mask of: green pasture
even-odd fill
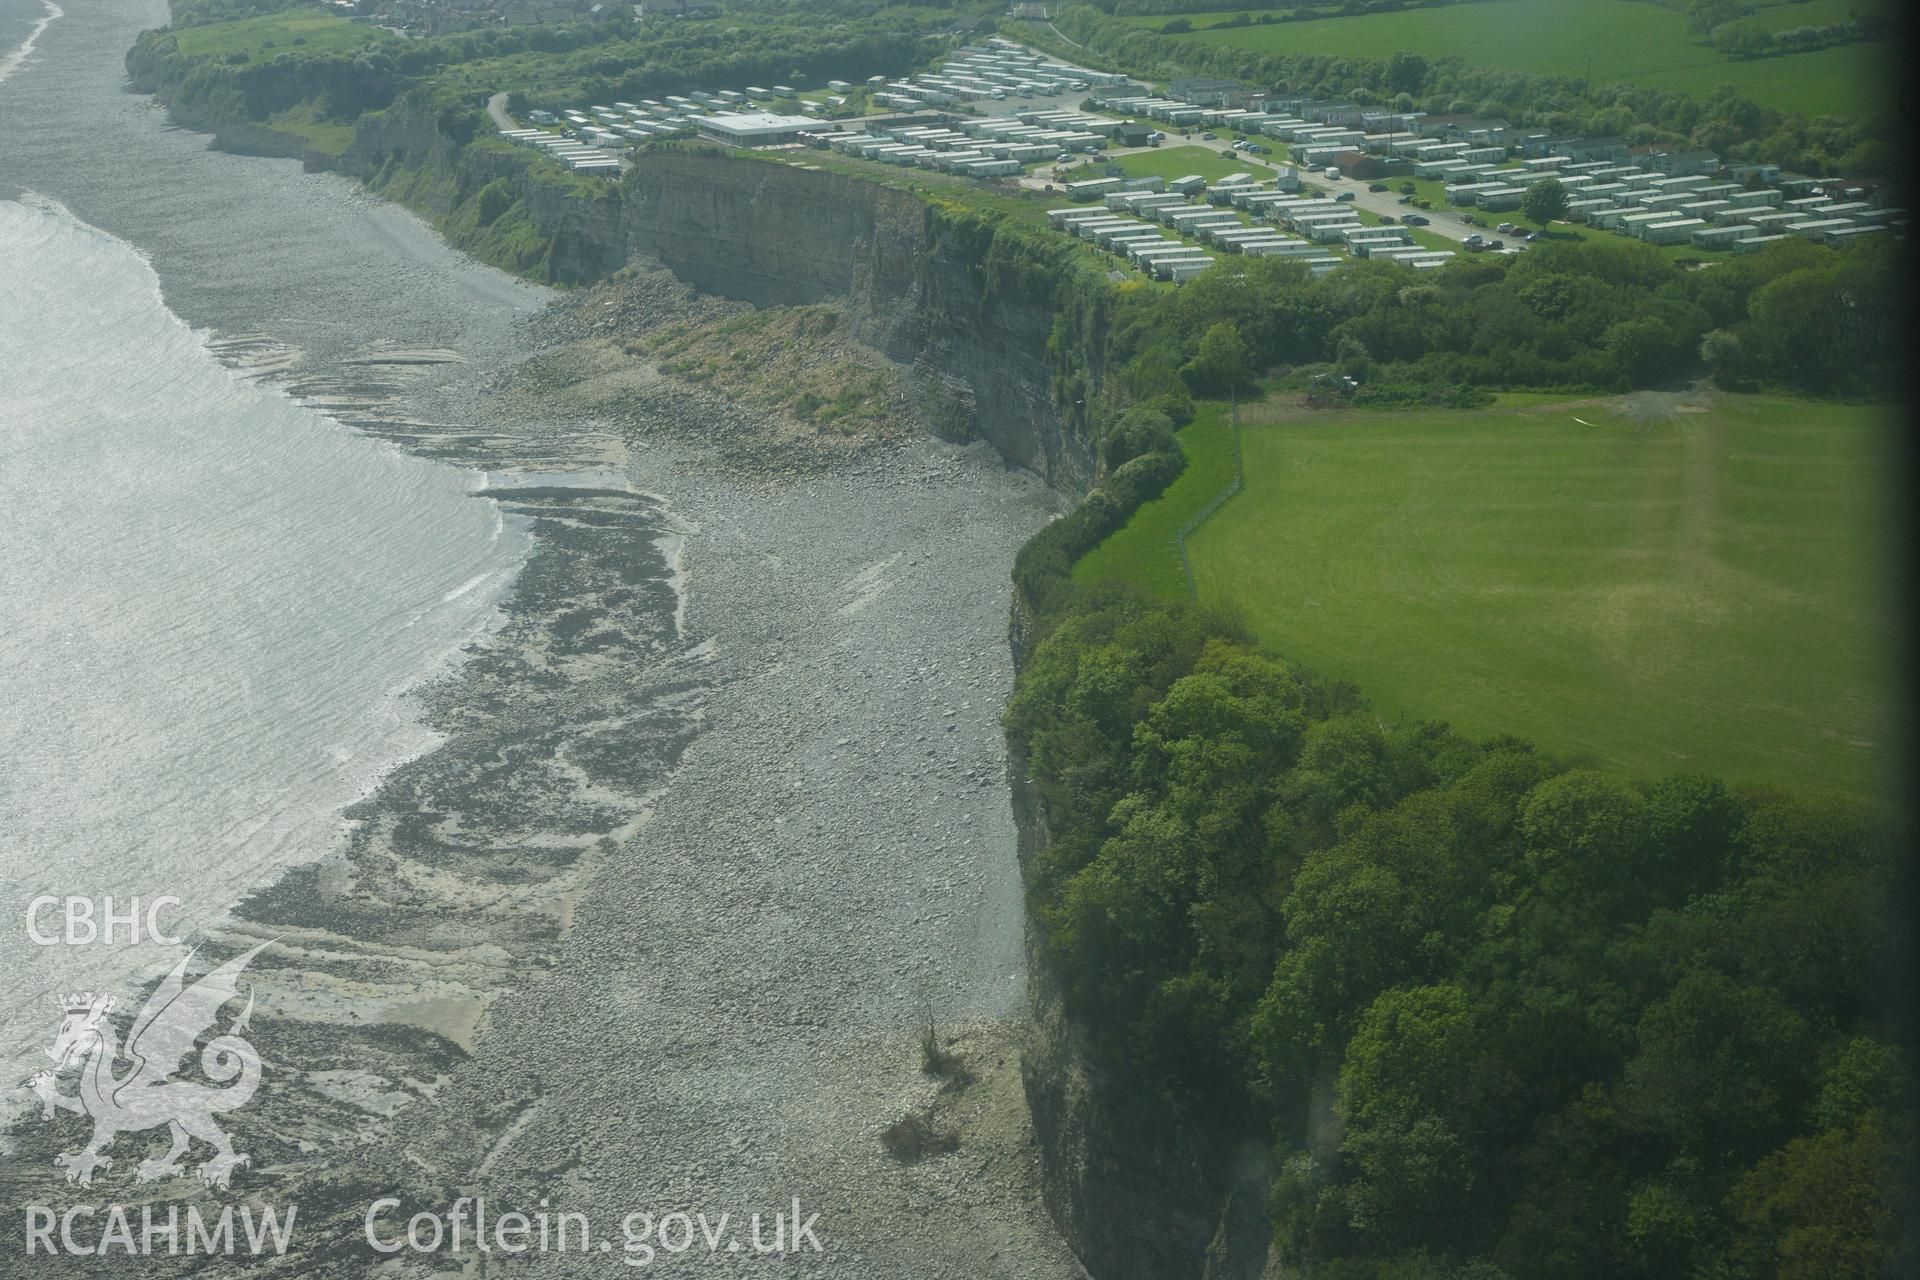
[[[1312,669],[1356,682],[1387,721],[1435,717],[1473,734],[1518,733],[1552,751],[1649,777],[1688,770],[1856,796],[1884,795],[1899,721],[1894,683],[1887,477],[1895,427],[1885,410],[1781,397],[1639,395],[1611,401],[1512,397],[1481,411],[1309,412],[1263,404],[1243,412],[1246,488],[1189,539],[1200,599],[1235,605],[1265,642]],[[1125,577],[1167,594],[1185,589],[1170,534],[1232,474],[1229,435],[1211,418],[1182,434],[1194,464],[1180,482],[1077,566],[1079,580]]]
[[[1241,11],[1135,17],[1127,20],[1155,30],[1172,17],[1186,17],[1196,30],[1177,38],[1277,53],[1386,58],[1399,51],[1419,52],[1433,60],[1457,56],[1469,64],[1505,68],[1527,73],[1589,78],[1596,84],[1627,82],[1703,96],[1721,84],[1731,84],[1755,101],[1807,115],[1854,115],[1891,107],[1893,96],[1892,44],[1883,41],[1735,62],[1686,30],[1683,12],[1635,0],[1483,0],[1428,9],[1258,24],[1220,30],[1207,29]],[[1749,19],[1771,30],[1841,21],[1861,5],[1859,0],[1812,0],[1759,7]]]

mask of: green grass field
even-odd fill
[[[1201,146],[1165,146],[1120,157],[1113,161],[1132,178],[1157,176],[1169,181],[1196,173],[1209,182],[1236,172],[1252,173],[1256,178],[1268,179],[1275,170],[1255,157],[1226,156],[1222,154],[1223,143]]]
[[[282,51],[313,54],[349,51],[365,45],[400,39],[391,34],[369,26],[354,23],[321,10],[293,9],[260,16],[182,29],[175,34],[178,47],[185,54],[222,56],[237,52],[246,52],[253,61],[265,60]]]
[[[1714,397],[1705,411],[1671,412],[1672,399],[1643,395],[1630,403],[1510,397],[1492,410],[1310,413],[1261,406],[1243,416],[1247,487],[1189,540],[1201,600],[1235,604],[1266,643],[1310,668],[1354,681],[1386,720],[1438,717],[1471,734],[1518,733],[1553,751],[1648,777],[1689,770],[1857,796],[1883,796],[1898,722],[1890,663],[1895,623],[1886,605],[1888,510],[1883,487],[1894,426],[1884,410],[1769,397]],[[1128,577],[1168,595],[1183,589],[1170,532],[1230,475],[1230,447],[1218,430],[1194,452],[1216,471],[1167,496],[1080,563],[1077,578]]]
[[[1186,594],[1185,578],[1171,540],[1181,524],[1227,486],[1233,475],[1232,445],[1226,406],[1216,403],[1198,404],[1195,419],[1178,434],[1188,464],[1160,497],[1142,505],[1126,525],[1078,561],[1074,568],[1074,580],[1086,585],[1117,578],[1134,582],[1165,598]]]
[[[1285,54],[1318,54],[1384,58],[1399,50],[1422,52],[1430,59],[1458,56],[1468,63],[1534,73],[1590,78],[1596,84],[1627,82],[1703,96],[1720,84],[1732,84],[1757,102],[1808,115],[1854,115],[1893,107],[1893,46],[1887,42],[1857,44],[1736,63],[1686,32],[1683,13],[1637,0],[1480,0],[1431,9],[1260,25],[1213,31],[1204,28],[1239,12],[1139,17],[1128,20],[1153,29],[1174,16],[1186,16],[1197,30],[1179,38]],[[1772,30],[1843,20],[1861,0],[1811,0],[1803,4],[1772,4],[1758,9],[1751,19]]]

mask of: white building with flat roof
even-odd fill
[[[743,112],[739,113],[721,113],[697,119],[697,128],[701,134],[715,140],[745,147],[761,147],[796,142],[800,133],[817,127],[815,121],[803,115],[786,115],[767,112]]]

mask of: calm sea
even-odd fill
[[[166,921],[182,932],[212,921],[279,867],[323,857],[337,844],[341,810],[394,763],[428,744],[405,695],[486,630],[527,549],[527,532],[474,493],[482,475],[405,456],[220,363],[207,345],[210,318],[293,343],[425,338],[448,344],[538,300],[497,278],[476,279],[413,228],[367,208],[340,183],[284,164],[211,154],[122,89],[118,57],[139,27],[163,20],[156,5],[69,1],[0,83],[0,1110],[58,1024],[52,994],[82,988],[122,990],[178,949],[37,946],[27,934],[26,907],[40,895],[184,900]],[[412,332],[360,296],[388,306],[410,270],[434,308],[433,332]],[[40,4],[0,0],[0,59],[8,59],[50,11]],[[341,263],[369,239],[385,251]],[[302,188],[323,182],[331,208]]]

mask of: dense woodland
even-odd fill
[[[1702,270],[1688,271],[1646,244],[1610,237],[1596,242],[1541,241],[1523,255],[1465,256],[1439,271],[1418,273],[1391,263],[1357,262],[1318,279],[1286,260],[1229,258],[1172,294],[1134,290],[1116,308],[1110,357],[1122,386],[1136,398],[1227,391],[1213,370],[1194,366],[1204,336],[1217,325],[1230,324],[1245,347],[1248,372],[1285,371],[1294,386],[1318,372],[1336,372],[1360,382],[1360,402],[1456,401],[1462,389],[1502,387],[1604,391],[1663,385],[1709,373],[1725,388],[1775,387],[1816,394],[1889,396],[1898,375],[1895,315],[1896,245],[1861,245],[1839,253],[1797,239]]]
[[[1352,376],[1355,401],[1465,403],[1495,387],[1619,390],[1711,378],[1721,385],[1886,399],[1897,388],[1899,247],[1861,245],[1839,253],[1796,240],[1693,271],[1643,243],[1545,240],[1518,257],[1464,257],[1433,273],[1362,261],[1318,279],[1283,261],[1231,259],[1175,291],[1122,287],[1095,321],[1059,298],[1056,360],[1087,332],[1103,333],[1109,416],[1098,425],[1105,484],[1024,547],[1014,575],[1039,639],[1006,716],[1017,775],[1030,778],[1048,845],[1027,867],[1030,911],[1067,1005],[1106,1066],[1144,1080],[1216,1150],[1217,1169],[1245,1169],[1250,1134],[1266,1159],[1274,1243],[1287,1265],[1338,1280],[1803,1279],[1911,1275],[1915,1122],[1904,903],[1910,834],[1840,805],[1683,776],[1646,784],[1549,758],[1519,740],[1470,741],[1435,723],[1387,727],[1349,686],[1328,686],[1258,648],[1230,617],[1073,584],[1070,566],[1181,471],[1175,435],[1199,395]],[[996,256],[1062,275],[1061,250],[1004,233]]]
[[[1347,687],[1326,687],[1255,647],[1228,619],[1106,592],[1073,597],[1027,663],[1007,715],[1009,737],[1034,781],[1050,844],[1028,868],[1030,904],[1070,1009],[1094,1031],[1104,1056],[1144,1075],[1229,1158],[1250,1132],[1270,1140],[1270,1211],[1281,1256],[1318,1277],[1471,1280],[1618,1277],[1837,1279],[1897,1275],[1915,1135],[1906,1026],[1890,1016],[1910,1000],[1895,917],[1904,863],[1889,835],[1860,813],[1782,794],[1736,794],[1713,778],[1677,777],[1647,785],[1547,758],[1518,740],[1469,741],[1434,723],[1387,727]],[[1337,1133],[1308,1136],[1315,1086],[1340,1116]]]

